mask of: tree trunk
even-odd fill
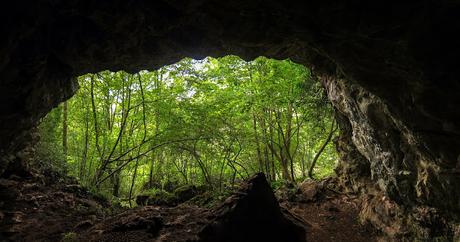
[[[68,111],[67,102],[66,100],[63,104],[63,121],[62,138],[63,138],[62,143],[63,147],[64,163],[66,163],[67,159],[68,149],[68,134],[67,136],[68,128]],[[65,166],[66,164],[64,164],[64,168]]]
[[[134,187],[137,174],[139,159],[138,157],[136,160],[134,172],[131,183],[129,194],[129,200],[128,198],[130,206],[131,208],[132,206],[132,199],[133,189]]]
[[[279,151],[279,159],[281,167],[282,175],[283,179],[286,181],[292,181],[289,170],[288,165],[289,160],[288,153],[288,147],[289,147],[286,143],[286,139],[284,136],[284,131],[282,127],[281,113],[278,109],[275,114],[276,121],[277,125],[277,144]]]
[[[85,107],[85,134],[83,151],[82,158],[80,165],[80,170],[79,175],[80,181],[83,181],[86,176],[86,165],[88,153],[89,137],[89,118],[88,109],[89,108]]]
[[[95,75],[91,76],[91,100],[93,116],[94,121],[95,137],[95,142],[96,148],[98,152],[99,156],[99,158],[103,158],[101,156],[101,150],[99,144],[99,133],[97,117],[97,111],[95,103],[94,86],[94,76]]]
[[[308,177],[312,179],[313,179],[313,170],[315,166],[318,159],[332,138],[332,137],[334,133],[337,129],[336,124],[335,126],[335,121],[332,121],[330,131],[325,141],[322,145],[312,161],[310,168],[308,172]]]
[[[272,173],[273,181],[276,181],[276,171],[275,160],[274,141],[274,133],[273,126],[269,123],[272,122],[272,111],[270,110],[268,110],[269,124],[269,133],[270,135],[269,146],[268,146],[271,152],[271,159]]]
[[[257,155],[259,167],[259,172],[264,171],[263,161],[262,161],[260,145],[258,132],[257,128],[257,124],[256,117],[255,113],[253,113],[253,128],[256,145]]]

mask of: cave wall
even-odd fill
[[[342,160],[337,168],[339,182],[346,192],[362,194],[363,200],[363,205],[361,213],[361,219],[374,225],[392,237],[401,238],[405,236],[424,238],[451,238],[458,235],[458,216],[460,207],[458,190],[459,180],[455,168],[450,169],[432,160],[417,133],[406,126],[388,109],[388,105],[379,98],[352,81],[333,77],[323,77],[322,80],[326,88],[329,98],[336,108],[339,123],[341,127],[341,134],[337,141],[337,149]]]
[[[279,59],[288,58],[308,66],[320,77],[336,110],[342,132],[337,144],[342,158],[337,173],[345,191],[363,194],[367,202],[361,217],[394,236],[409,233],[422,237],[435,237],[439,234],[453,234],[460,217],[460,126],[460,83],[458,79],[457,62],[460,52],[455,36],[460,29],[459,2],[446,0],[434,1],[341,1],[337,0],[295,1],[229,1],[207,0],[190,1],[180,0],[159,1],[19,0],[12,2],[4,3],[0,11],[0,29],[2,34],[0,52],[0,174],[12,164],[18,163],[29,138],[30,129],[53,107],[73,94],[78,87],[74,77],[82,74],[104,70],[123,70],[134,72],[143,69],[154,69],[177,61],[184,57],[198,58],[234,54],[249,60],[261,55]],[[385,227],[396,221],[402,226],[399,231],[391,231]]]

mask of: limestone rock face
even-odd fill
[[[234,54],[249,60],[261,55],[274,58],[288,58],[309,66],[321,79],[335,108],[342,131],[338,146],[342,159],[337,171],[346,191],[365,194],[372,200],[385,195],[404,215],[410,214],[413,219],[407,222],[419,237],[430,237],[457,232],[460,214],[460,129],[460,85],[458,70],[460,50],[456,36],[460,28],[459,3],[451,0],[428,1],[341,1],[337,0],[289,1],[236,0],[224,1],[210,0],[188,1],[181,0],[159,1],[19,0],[5,3],[0,10],[0,29],[2,34],[0,51],[0,173],[19,160],[27,143],[29,131],[50,109],[71,96],[78,86],[74,78],[79,75],[108,69],[134,71],[152,69],[175,62],[184,57],[196,58]],[[426,232],[426,218],[444,220],[442,232]],[[369,202],[371,207],[379,203]]]
[[[338,111],[339,121],[342,120],[342,133],[337,143],[339,154],[342,160],[337,170],[342,186],[349,192],[357,192],[364,196],[363,210],[360,215],[362,219],[373,224],[392,237],[397,237],[409,234],[422,238],[432,238],[445,236],[451,234],[446,238],[452,238],[455,221],[450,226],[445,217],[458,222],[460,203],[460,195],[458,189],[460,182],[456,168],[447,166],[440,160],[431,160],[432,156],[427,149],[427,145],[417,131],[412,130],[391,113],[388,106],[378,97],[366,91],[360,86],[351,82],[340,79],[322,78],[330,99]],[[347,117],[345,123],[342,116]]]

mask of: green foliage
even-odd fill
[[[286,181],[282,180],[274,180],[276,181],[272,181],[270,184],[273,190],[277,190],[284,186],[286,183]]]
[[[194,204],[198,206],[210,208],[222,202],[226,199],[231,195],[232,195],[235,190],[231,189],[226,189],[222,190],[209,190],[202,193],[194,197],[187,201],[187,203],[192,204]]]
[[[75,242],[79,241],[78,239],[78,235],[74,232],[68,232],[63,235],[62,242]]]
[[[62,108],[56,108],[41,123],[40,159],[54,161],[56,167],[61,167],[85,185],[114,200],[125,201],[131,205],[136,195],[147,191],[155,193],[171,192],[182,185],[205,185],[211,188],[213,195],[218,197],[229,190],[239,181],[257,172],[264,172],[275,187],[286,181],[304,180],[313,159],[328,135],[331,124],[334,120],[332,108],[326,98],[323,89],[308,69],[289,60],[274,60],[261,57],[248,63],[235,55],[219,58],[206,58],[202,60],[185,59],[175,64],[152,71],[144,71],[134,74],[107,71],[79,76],[80,88],[74,97],[68,101],[68,122],[63,122]],[[320,156],[314,170],[314,177],[329,176],[336,164],[337,156],[331,141]],[[63,152],[63,126],[67,126],[68,139],[67,156]]]
[[[62,138],[61,125],[61,109],[59,106],[49,113],[46,117],[42,119],[39,130],[40,140],[37,146],[37,156],[39,160],[43,163],[50,164],[56,170],[62,172],[66,171],[66,164],[61,142]]]
[[[168,192],[163,190],[154,189],[150,189],[152,190],[145,191],[140,194],[142,196],[148,196],[147,204],[152,205],[162,205],[173,204],[178,200],[177,196],[173,193]]]

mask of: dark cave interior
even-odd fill
[[[202,58],[206,56],[217,57],[232,54],[250,60],[258,56],[280,59],[290,58],[311,68],[321,81],[334,107],[341,132],[337,145],[341,161],[337,170],[337,184],[346,193],[358,195],[364,202],[359,216],[391,238],[445,238],[448,242],[460,238],[460,124],[460,84],[457,65],[460,49],[455,37],[460,28],[459,3],[455,1],[297,1],[216,1],[212,0],[190,1],[175,0],[171,1],[24,1],[6,2],[1,10],[0,24],[3,35],[0,53],[0,175],[28,170],[28,160],[23,155],[34,143],[31,134],[38,120],[59,103],[71,97],[78,88],[75,77],[87,73],[105,70],[126,70],[130,72],[161,67],[175,62],[185,57]]]

